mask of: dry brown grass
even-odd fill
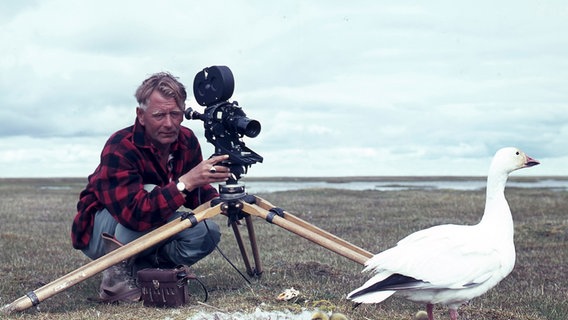
[[[198,311],[217,312],[224,315],[237,311],[251,312],[256,309],[298,312],[305,309],[343,312],[353,319],[410,319],[422,306],[395,297],[377,305],[363,305],[353,311],[351,303],[345,300],[345,294],[360,285],[367,277],[361,274],[361,266],[280,228],[254,218],[265,274],[248,285],[217,252],[193,266],[210,291],[208,306],[196,303],[179,309],[162,309],[146,308],[141,305],[100,305],[86,300],[96,294],[100,277],[95,276],[43,302],[36,308],[3,317],[9,319],[187,319]],[[516,225],[517,264],[512,274],[491,291],[460,309],[461,319],[499,320],[504,319],[564,319],[568,313],[568,278],[566,274],[566,258],[568,254],[568,196],[566,192],[541,189],[507,189],[506,193],[513,212]],[[71,247],[69,235],[77,197],[85,181],[73,179],[1,179],[0,187],[0,305],[8,304],[28,291],[38,288],[90,261]],[[483,210],[484,196],[482,191],[421,190],[384,192],[376,191],[349,191],[324,189],[318,190],[281,192],[257,195],[300,217],[372,252],[386,249],[411,232],[439,223],[477,223]],[[242,270],[242,262],[230,228],[224,228],[221,249]],[[279,302],[275,298],[283,290],[292,286],[301,292],[300,298],[287,302]],[[447,318],[447,310],[438,306],[435,311],[438,317]],[[213,219],[222,226],[226,226],[226,219],[220,216]]]

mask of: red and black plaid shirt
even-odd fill
[[[79,249],[86,247],[91,239],[95,213],[105,207],[119,223],[132,230],[143,231],[165,224],[170,216],[182,205],[192,209],[200,204],[218,196],[217,190],[210,185],[193,190],[190,196],[185,197],[176,189],[175,180],[202,161],[202,154],[198,140],[191,130],[182,126],[177,141],[171,145],[169,161],[166,169],[161,163],[160,154],[145,135],[144,128],[136,119],[135,125],[118,131],[109,138],[102,150],[100,164],[89,177],[87,186],[81,193],[72,227],[72,243],[74,248]],[[157,186],[150,192],[144,190],[145,184],[152,184]]]

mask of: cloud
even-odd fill
[[[0,166],[2,169],[2,177],[84,177],[95,169],[98,163],[100,151],[106,139],[94,138],[65,138],[43,137],[40,136],[36,137],[14,137],[0,140],[3,147],[0,151]]]
[[[247,146],[265,157],[264,163],[253,166],[251,175],[375,175],[484,174],[487,161],[500,146],[519,146],[534,157],[549,161],[530,173],[568,174],[560,159],[567,159],[568,124],[566,78],[568,41],[562,32],[568,27],[568,7],[561,1],[527,3],[482,1],[471,4],[440,1],[425,3],[414,1],[388,4],[374,1],[356,5],[342,2],[295,1],[282,3],[237,1],[222,4],[173,0],[156,3],[144,1],[82,1],[56,0],[47,2],[25,1],[3,3],[0,12],[0,41],[4,44],[0,64],[0,164],[0,176],[29,175],[87,175],[95,168],[102,145],[111,133],[134,122],[134,90],[145,77],[157,71],[169,71],[180,77],[191,95],[194,75],[204,67],[218,64],[230,66],[236,81],[234,97],[250,117],[263,123],[260,136],[246,139]],[[186,121],[199,137],[203,137],[202,122]],[[212,152],[212,146],[201,138],[205,156]]]

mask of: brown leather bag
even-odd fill
[[[138,280],[138,284],[141,290],[141,297],[144,306],[157,307],[179,307],[189,302],[189,298],[188,281],[192,279],[197,279],[194,273],[190,271],[189,267],[182,266],[172,269],[167,269],[151,268],[143,269],[137,272]]]

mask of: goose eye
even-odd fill
[[[521,153],[518,151],[517,150],[516,155],[519,155]]]

